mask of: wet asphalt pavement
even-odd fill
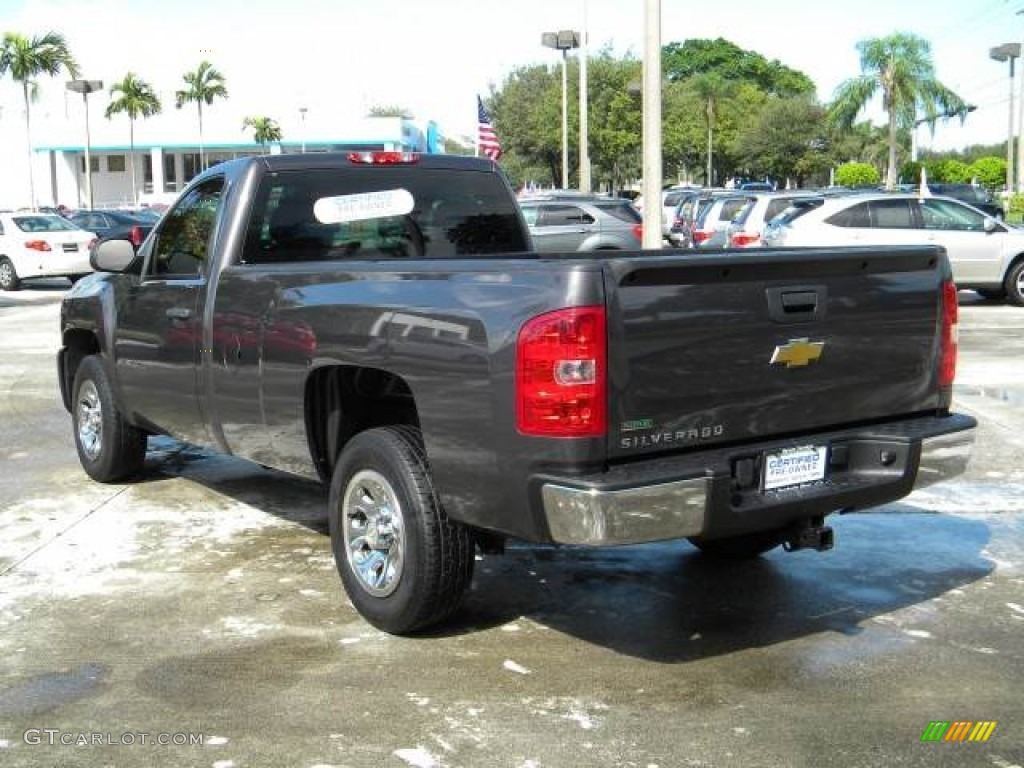
[[[1024,758],[1024,311],[961,294],[961,363],[956,406],[981,420],[973,464],[965,477],[870,512],[830,518],[838,544],[832,552],[771,553],[760,561],[730,567],[707,564],[686,542],[597,550],[513,545],[505,556],[481,558],[467,603],[454,623],[415,639],[390,637],[367,626],[347,604],[329,552],[323,488],[166,439],[153,439],[143,479],[128,486],[100,486],[81,472],[56,384],[57,304],[65,284],[59,280],[0,297],[0,648],[0,765],[5,766],[506,766],[517,768],[593,766],[1023,766]],[[998,723],[986,743],[921,743],[922,732],[932,720]]]

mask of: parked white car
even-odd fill
[[[765,231],[764,242],[767,247],[862,245],[898,245],[931,244],[943,246],[946,250],[957,287],[975,290],[986,298],[1003,298],[1015,305],[1024,306],[1024,230],[1004,224],[973,207],[952,198],[909,194],[878,193],[796,201],[789,209],[771,221]]]
[[[72,281],[93,271],[89,261],[91,245],[96,238],[94,233],[81,229],[59,215],[33,212],[0,213],[0,289],[7,291],[19,290],[22,280],[34,278],[60,276],[69,277]]]

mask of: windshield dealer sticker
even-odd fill
[[[342,223],[394,216],[406,215],[414,209],[414,198],[407,189],[394,189],[374,192],[335,196],[320,198],[315,202],[313,210],[315,218],[320,222],[327,224]]]

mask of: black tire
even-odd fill
[[[975,291],[980,297],[986,300],[997,301],[1001,301],[1005,299],[1006,295],[1002,289],[984,289],[976,288]]]
[[[392,634],[405,634],[442,621],[456,611],[472,578],[475,550],[470,529],[447,518],[433,487],[418,428],[395,426],[367,430],[352,437],[336,463],[330,490],[329,519],[332,548],[341,580],[354,607],[371,625]]]
[[[137,475],[142,469],[146,452],[147,438],[144,432],[126,422],[116,404],[111,386],[100,358],[93,354],[83,359],[75,375],[72,391],[72,419],[74,436],[79,458],[83,468],[92,479],[105,483],[116,482]]]
[[[1007,302],[1016,306],[1024,306],[1024,258],[1016,262],[1009,270],[1004,281],[1004,286]]]
[[[719,560],[742,560],[755,558],[779,546],[784,540],[783,532],[778,530],[770,530],[717,539],[707,540],[691,537],[689,541],[705,555]]]
[[[16,291],[20,289],[21,285],[21,281],[12,262],[6,257],[0,257],[0,290],[9,291]]]

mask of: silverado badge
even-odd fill
[[[776,346],[769,364],[782,364],[789,368],[806,366],[810,363],[818,360],[822,354],[825,342],[812,342],[807,338],[793,339],[784,344]]]

